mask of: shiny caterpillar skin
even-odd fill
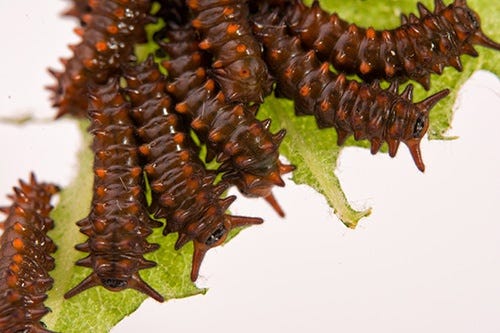
[[[135,58],[133,52],[134,44],[141,41],[145,38],[144,25],[152,20],[149,14],[151,6],[150,0],[95,0],[87,2],[91,7],[91,13],[83,16],[85,26],[74,30],[83,38],[79,44],[70,46],[74,54],[70,59],[62,60],[65,67],[64,72],[50,71],[57,80],[57,85],[48,88],[53,91],[53,106],[59,108],[56,118],[68,114],[79,117],[85,117],[88,103],[87,96],[88,85],[93,83],[102,84],[106,83],[108,78],[120,71],[120,65]]]
[[[191,22],[192,18],[192,14],[189,8],[186,4],[185,0],[158,0],[157,2],[161,7],[152,15],[157,19],[162,19],[165,23],[164,27],[154,33],[153,38],[159,44],[167,35],[168,31],[172,30],[178,30],[182,27],[192,29]],[[195,42],[195,49],[198,49],[198,41],[194,41],[190,40],[189,42]]]
[[[279,145],[285,134],[284,129],[273,135],[269,132],[270,120],[258,121],[255,117],[255,108],[241,103],[227,102],[225,96],[217,87],[216,83],[207,77],[207,72],[203,64],[206,59],[202,51],[197,48],[196,33],[186,22],[182,25],[172,25],[167,34],[168,42],[161,41],[160,45],[171,58],[162,63],[168,72],[170,81],[166,89],[173,97],[176,102],[175,110],[187,118],[200,140],[207,145],[207,161],[215,159],[222,164],[219,171],[225,172],[222,179],[238,187],[239,191],[249,197],[264,197],[280,215],[284,214],[272,194],[272,186],[285,186],[281,175],[294,170],[292,166],[281,163],[279,159]]]
[[[137,133],[143,143],[139,149],[148,163],[144,166],[153,195],[153,215],[158,218],[166,218],[167,224],[162,234],[178,232],[178,238],[174,248],[179,249],[191,239],[194,243],[194,250],[191,277],[193,281],[197,280],[201,263],[208,250],[223,243],[231,229],[242,226],[262,223],[263,219],[228,215],[224,213],[236,197],[232,196],[223,199],[219,198],[227,187],[227,184],[214,185],[216,173],[207,171],[199,156],[199,150],[190,137],[189,128],[173,110],[172,100],[165,92],[166,79],[160,72],[152,57],[135,67],[128,66],[123,73],[127,83],[127,92],[133,107],[131,114],[138,127]]]
[[[7,218],[0,226],[4,230],[0,238],[0,331],[4,333],[32,332],[41,333],[51,333],[40,320],[50,311],[43,303],[47,297],[46,292],[52,288],[53,281],[48,272],[54,269],[54,258],[50,255],[56,251],[56,246],[46,233],[54,227],[54,221],[48,216],[52,209],[50,202],[53,195],[60,190],[55,184],[37,182],[36,177],[32,174],[29,182],[20,181],[20,187],[14,187],[14,194],[8,197],[13,201],[11,207],[1,207],[1,211],[7,214]]]
[[[164,18],[166,26],[154,35],[155,40],[160,47],[161,56],[169,55],[170,61],[162,61],[163,67],[167,69],[169,81],[180,80],[191,84],[188,86],[176,88],[182,92],[193,87],[200,85],[206,77],[206,69],[211,63],[211,56],[207,52],[200,49],[198,45],[199,41],[198,33],[191,24],[191,14],[188,7],[185,5],[184,0],[162,0],[160,9],[157,17]],[[199,80],[193,79],[196,70],[203,71],[203,77]]]
[[[479,55],[473,46],[478,45],[500,50],[500,45],[487,37],[481,30],[479,16],[468,7],[465,0],[456,0],[446,7],[442,0],[435,0],[434,13],[420,3],[417,4],[420,16],[411,15],[402,15],[402,26],[391,30],[376,30],[372,27],[366,28],[359,27],[321,9],[318,1],[314,1],[311,7],[307,7],[301,0],[281,1],[290,31],[298,36],[306,48],[315,50],[321,60],[330,62],[338,71],[349,74],[356,74],[365,80],[381,79],[403,81],[409,78],[418,82],[426,89],[430,89],[430,73],[441,74],[445,66],[452,66],[461,72],[462,68],[460,56],[466,54],[475,57]]]
[[[416,104],[412,102],[413,85],[408,85],[402,94],[398,96],[398,84],[394,83],[384,91],[377,82],[370,85],[348,80],[344,74],[336,75],[329,70],[329,63],[320,63],[314,51],[307,52],[302,48],[300,38],[287,35],[285,23],[280,25],[278,16],[276,12],[270,14],[254,15],[254,31],[265,47],[265,58],[271,72],[277,80],[276,95],[294,100],[296,115],[314,115],[319,128],[335,127],[338,137],[338,144],[342,145],[347,137],[353,133],[356,140],[366,139],[370,141],[372,154],[377,153],[384,141],[388,143],[390,157],[395,156],[400,142],[404,142],[408,146],[417,168],[423,172],[425,168],[421,155],[420,142],[428,127],[430,110],[437,102],[448,94],[448,90],[441,91]]]
[[[86,25],[85,21],[84,16],[90,13],[92,10],[88,0],[69,0],[71,1],[68,1],[72,3],[71,7],[64,11],[63,14],[65,16],[73,17],[79,20],[80,25],[82,26]]]
[[[142,255],[158,249],[158,244],[149,244],[146,239],[152,232],[152,227],[160,227],[162,223],[151,220],[147,213],[143,187],[143,171],[140,165],[138,148],[135,141],[134,126],[129,116],[130,106],[122,95],[116,78],[111,78],[106,84],[90,87],[89,115],[91,119],[90,133],[94,136],[92,148],[95,154],[94,161],[94,178],[92,203],[89,215],[77,223],[81,232],[88,237],[87,241],[76,246],[77,250],[90,253],[87,257],[77,261],[76,265],[92,268],[93,272],[79,284],[63,296],[69,298],[89,288],[100,285],[111,291],[119,291],[129,288],[135,289],[161,302],[165,299],[139,277],[139,270],[156,266],[156,263],[145,259]]]
[[[155,41],[160,47],[156,53],[163,59],[167,54],[171,59],[175,59],[175,67],[169,67],[171,63],[166,61],[161,64],[168,70],[168,78],[177,78],[181,76],[192,77],[192,72],[199,68],[208,68],[211,63],[211,57],[209,53],[200,49],[198,45],[199,43],[198,32],[191,26],[191,13],[184,0],[160,0],[161,6],[155,17],[165,20],[165,27],[154,33],[153,37]]]
[[[206,0],[186,0],[187,4],[196,17],[192,21],[192,25],[199,33],[202,40],[199,44],[200,48],[209,52],[214,58],[208,75],[216,81],[227,100],[245,103],[262,103],[264,96],[270,94],[272,82],[265,63],[261,57],[261,47],[252,34],[248,21],[249,12],[247,0],[222,0],[218,1]]]

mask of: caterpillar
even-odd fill
[[[468,7],[465,0],[456,0],[446,7],[442,0],[435,0],[434,12],[430,12],[420,1],[417,5],[420,16],[402,14],[402,26],[389,30],[376,30],[372,27],[364,28],[343,20],[335,13],[331,15],[319,7],[319,1],[315,0],[310,8],[300,0],[291,0],[283,9],[290,31],[300,37],[305,48],[314,49],[321,60],[330,62],[339,72],[358,75],[365,80],[381,79],[402,81],[409,79],[419,82],[427,91],[430,87],[430,73],[441,74],[445,66],[452,66],[461,72],[462,68],[460,56],[466,54],[474,57],[478,55],[474,45],[500,50],[500,45],[489,38],[482,32],[478,14]]]
[[[314,115],[319,128],[335,127],[338,135],[338,145],[342,145],[347,137],[353,133],[356,140],[366,139],[370,141],[372,154],[376,153],[384,142],[388,143],[390,156],[394,157],[401,141],[407,145],[418,169],[423,172],[425,168],[421,155],[420,142],[428,127],[429,110],[441,99],[448,95],[448,90],[441,91],[416,104],[412,102],[413,85],[408,85],[402,94],[398,95],[398,84],[394,83],[384,91],[376,81],[371,85],[348,80],[344,74],[336,75],[329,70],[329,63],[320,63],[314,51],[307,52],[302,48],[300,38],[287,35],[285,23],[278,24],[278,14],[274,10],[273,14],[254,15],[254,31],[264,45],[264,55],[270,71],[277,79],[276,95],[294,100],[296,115]]]
[[[137,133],[143,143],[139,149],[147,163],[144,167],[153,195],[152,213],[157,218],[166,218],[167,223],[163,231],[164,235],[174,232],[180,233],[174,248],[179,249],[189,241],[194,240],[194,250],[191,278],[194,282],[198,277],[200,266],[206,252],[211,248],[223,243],[232,228],[263,223],[263,219],[229,215],[224,213],[236,197],[232,195],[222,200],[220,196],[228,188],[226,183],[214,185],[216,173],[207,171],[199,156],[199,150],[190,137],[189,128],[173,110],[172,99],[165,93],[165,86],[167,82],[150,56],[146,61],[135,66],[127,66],[124,71],[127,86],[126,90],[132,104],[132,117],[138,127]]]
[[[153,36],[154,42],[161,42],[167,35],[170,30],[178,30],[182,26],[191,27],[190,20],[192,18],[192,14],[189,9],[184,0],[158,0],[160,7],[154,15],[156,19],[161,19],[165,22],[165,26],[158,31],[154,32]],[[195,49],[197,49],[197,43],[195,42],[196,46]]]
[[[71,0],[72,4],[70,8],[69,8],[63,12],[63,16],[67,16],[77,18],[79,21],[81,26],[87,25],[86,24],[84,19],[85,18],[83,17],[91,12],[91,7],[88,0]]]
[[[89,87],[89,116],[91,120],[90,131],[94,137],[92,148],[95,154],[94,161],[94,174],[93,195],[90,214],[85,218],[77,222],[81,232],[89,238],[76,246],[77,250],[89,253],[88,256],[77,261],[76,265],[92,268],[93,272],[77,285],[65,294],[64,298],[69,298],[89,288],[100,285],[111,291],[119,291],[130,288],[140,291],[160,302],[164,300],[162,296],[139,277],[139,270],[156,266],[155,262],[147,260],[142,256],[157,249],[160,245],[147,243],[146,237],[152,233],[152,228],[161,226],[161,223],[150,219],[147,213],[143,185],[143,171],[140,164],[133,123],[129,116],[130,106],[121,93],[117,77],[111,77],[105,85],[97,85]]]
[[[269,132],[270,120],[258,121],[255,117],[255,106],[251,107],[245,104],[236,102],[228,102],[223,92],[218,89],[214,80],[208,78],[207,71],[203,65],[204,55],[195,49],[196,31],[185,24],[176,29],[173,25],[168,34],[169,42],[163,42],[159,45],[170,55],[170,59],[161,63],[168,70],[170,82],[166,89],[176,101],[175,111],[187,118],[198,138],[207,146],[207,162],[215,159],[222,164],[219,171],[224,172],[223,179],[233,185],[237,186],[240,192],[246,196],[253,197],[263,197],[276,211],[279,215],[284,216],[283,212],[274,198],[271,191],[273,186],[285,186],[281,175],[293,170],[293,166],[283,164],[279,159],[279,145],[285,134],[284,129],[273,135]],[[185,52],[179,52],[177,45],[185,46]]]
[[[175,59],[176,68],[171,67],[167,68],[169,77],[175,78],[185,74],[190,75],[193,70],[202,67],[207,68],[211,62],[211,58],[209,54],[198,47],[199,41],[198,33],[192,26],[190,22],[191,13],[183,0],[163,0],[159,2],[161,6],[156,15],[157,18],[162,18],[165,22],[165,26],[161,29],[153,34],[153,38],[160,47],[156,52],[159,57],[164,58],[168,55],[170,58]],[[169,65],[169,62],[163,62],[164,67]]]
[[[198,47],[211,53],[213,57],[212,67],[208,75],[215,80],[228,100],[246,103],[263,103],[263,97],[271,92],[272,81],[265,64],[261,57],[261,47],[252,34],[248,21],[249,10],[247,0],[228,0],[218,1],[196,0],[187,0],[187,4],[196,17],[192,21],[192,25],[199,33],[202,39]]]
[[[65,69],[61,72],[52,69],[48,71],[56,78],[57,84],[47,88],[53,92],[52,98],[53,106],[58,108],[57,118],[69,114],[79,117],[86,117],[87,105],[87,86],[93,83],[102,84],[106,83],[107,79],[119,71],[121,63],[127,62],[135,59],[133,52],[134,43],[145,39],[144,25],[152,20],[149,14],[152,3],[148,0],[131,1],[127,0],[97,0],[89,2],[91,13],[83,16],[84,26],[75,30],[82,38],[81,42],[70,47],[74,54],[71,58],[62,60]]]
[[[54,260],[51,255],[56,251],[56,246],[46,233],[54,227],[54,221],[49,217],[52,207],[50,203],[51,197],[59,191],[59,187],[50,183],[37,182],[35,175],[31,173],[29,182],[19,181],[21,187],[14,187],[14,194],[9,196],[12,201],[12,205],[8,207],[2,207],[0,211],[8,215],[6,220],[0,224],[3,233],[0,238],[0,331],[5,333],[30,332],[51,333],[40,320],[50,311],[43,303],[47,297],[46,292],[52,288],[53,281],[48,272],[54,269]]]
[[[170,81],[181,81],[187,83],[187,85],[173,89],[171,85],[170,92],[176,101],[183,100],[186,91],[203,83],[206,79],[206,67],[210,66],[211,60],[209,54],[199,48],[198,33],[192,26],[189,19],[190,18],[188,8],[178,1],[168,0],[164,0],[160,12],[166,24],[164,28],[154,34],[155,41],[160,45],[161,56],[169,55],[170,61],[162,61],[163,66],[168,72],[168,77]],[[196,75],[197,70],[202,75]]]

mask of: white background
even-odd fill
[[[423,140],[422,149],[427,168],[424,175],[417,171],[404,145],[394,160],[383,154],[371,156],[368,151],[354,148],[344,149],[337,171],[349,199],[358,208],[373,207],[373,214],[362,221],[356,230],[347,230],[336,218],[321,197],[305,186],[298,186],[288,181],[285,189],[277,189],[276,194],[288,216],[280,220],[262,201],[240,199],[230,208],[237,214],[264,217],[266,223],[246,230],[227,246],[210,251],[202,266],[199,285],[211,288],[206,295],[171,301],[161,305],[152,300],[146,301],[140,309],[113,329],[114,333],[139,332],[233,332],[339,332],[350,333],[379,332],[500,332],[500,220],[498,211],[500,204],[500,154],[497,129],[500,122],[500,83],[497,77],[484,71],[472,76],[460,93],[451,134],[460,136],[459,140],[442,142]],[[46,72],[47,67],[61,68],[56,58],[71,56],[66,44],[79,41],[71,31],[75,23],[56,16],[67,6],[65,1],[0,1],[0,117],[34,114],[42,120],[24,126],[0,125],[0,205],[8,204],[5,196],[16,182],[34,170],[40,179],[67,185],[77,169],[75,155],[80,142],[75,125],[69,121],[49,121],[54,114],[43,86],[55,82]]]

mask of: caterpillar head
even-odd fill
[[[497,50],[500,50],[500,44],[495,42],[485,35],[481,29],[481,24],[479,16],[475,11],[468,7],[465,0],[455,0],[454,4],[447,7],[452,9],[452,15],[445,15],[445,17],[453,26],[459,40],[463,43],[462,47],[462,51],[473,56],[477,56],[477,52],[473,49],[473,45],[479,45]]]
[[[191,280],[196,281],[198,277],[200,267],[206,253],[212,248],[223,244],[227,238],[231,230],[240,227],[263,223],[262,218],[254,218],[250,217],[236,216],[225,214],[225,212],[229,206],[237,197],[231,196],[224,199],[219,200],[219,207],[213,206],[206,210],[204,215],[199,221],[195,221],[189,225],[183,230],[179,232],[179,236],[175,245],[175,249],[178,250],[188,242],[192,240],[194,244],[194,250],[192,262]]]
[[[416,103],[414,108],[411,109],[414,111],[409,113],[405,128],[403,133],[402,140],[408,147],[415,163],[418,169],[423,172],[426,169],[421,155],[420,142],[427,131],[429,124],[429,114],[434,105],[449,94],[449,90],[445,89],[425,99],[418,103]],[[389,150],[392,157],[395,152],[391,151],[391,142],[389,142]]]
[[[256,218],[237,216],[225,215],[224,222],[221,224],[208,228],[194,240],[194,249],[191,274],[191,280],[194,281],[198,278],[199,270],[204,257],[207,251],[212,248],[223,244],[232,229],[240,227],[263,223],[262,218]]]
[[[95,270],[75,287],[65,294],[64,298],[68,299],[78,294],[87,289],[97,286],[101,286],[111,291],[116,292],[126,289],[135,289],[151,297],[160,302],[164,302],[164,298],[141,278],[138,273],[139,269],[154,267],[156,263],[142,258],[139,260],[132,260],[125,258],[119,260],[103,255],[99,255],[92,257],[89,256],[79,261],[78,265],[87,266],[91,263]]]

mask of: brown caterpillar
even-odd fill
[[[191,76],[193,71],[201,67],[208,67],[211,62],[211,58],[209,54],[198,47],[199,42],[198,33],[192,26],[190,22],[191,12],[183,0],[160,0],[161,7],[155,17],[165,20],[165,27],[154,33],[153,37],[155,41],[160,47],[157,51],[158,55],[163,58],[167,55],[176,61],[168,62],[163,62],[163,66],[167,68],[169,78],[177,78],[182,75]],[[175,67],[170,66],[175,64]]]
[[[158,31],[154,32],[153,38],[156,42],[160,42],[167,37],[168,32],[172,30],[179,30],[183,26],[190,29],[192,28],[190,21],[192,18],[192,14],[188,6],[186,5],[185,0],[158,0],[160,7],[154,15],[157,19],[161,19],[165,22],[165,26]],[[198,48],[196,43],[195,49]],[[188,42],[194,42],[193,40]]]
[[[478,45],[500,50],[500,45],[487,37],[481,30],[479,16],[468,7],[465,0],[456,0],[446,7],[442,0],[436,0],[433,13],[421,3],[416,4],[421,17],[402,15],[402,26],[389,30],[376,30],[372,27],[363,28],[343,20],[335,13],[331,15],[320,8],[319,1],[315,0],[310,8],[300,0],[291,0],[286,7],[285,14],[290,31],[299,37],[306,48],[315,50],[321,60],[330,62],[338,71],[348,74],[356,74],[365,80],[381,79],[403,81],[409,78],[418,82],[426,89],[430,89],[430,73],[441,74],[445,66],[452,66],[461,72],[462,68],[460,56],[466,54],[475,57],[479,55],[473,46]]]
[[[248,21],[249,12],[247,0],[225,0],[219,1],[197,0],[189,0],[185,2],[196,16],[192,21],[192,25],[200,34],[202,40],[199,44],[200,48],[211,53],[214,58],[209,76],[215,80],[228,100],[246,103],[262,103],[264,96],[268,95],[271,91],[272,80],[268,73],[265,62],[261,59],[261,47],[252,34]]]
[[[28,332],[51,333],[40,320],[50,311],[43,303],[47,297],[46,292],[52,288],[53,281],[48,272],[54,269],[54,260],[51,255],[56,251],[56,246],[46,233],[54,227],[54,221],[49,217],[52,207],[50,203],[52,195],[58,192],[59,188],[55,184],[37,182],[33,172],[28,183],[20,180],[20,187],[14,187],[14,194],[8,197],[13,201],[11,207],[2,207],[0,211],[7,213],[7,219],[0,224],[3,233],[0,238],[0,331],[7,333]]]
[[[90,255],[77,261],[76,265],[92,268],[93,272],[79,284],[63,296],[69,298],[89,288],[100,285],[111,291],[119,291],[129,288],[135,289],[161,302],[165,299],[139,277],[139,270],[156,266],[156,263],[145,259],[142,255],[156,250],[159,246],[147,242],[146,237],[152,233],[152,227],[159,227],[161,223],[151,220],[147,214],[144,194],[142,169],[139,163],[138,148],[135,143],[134,126],[129,116],[130,106],[121,95],[117,78],[112,78],[104,85],[91,87],[90,92],[89,115],[92,121],[90,131],[94,136],[92,149],[95,153],[94,164],[94,189],[90,215],[76,223],[82,233],[88,236],[88,240],[75,248]]]
[[[86,25],[85,21],[84,16],[90,13],[91,11],[92,10],[88,0],[70,0],[71,4],[72,3],[71,7],[66,10],[62,13],[64,16],[68,16],[73,17],[79,20],[81,26],[82,26]]]
[[[132,116],[138,126],[137,133],[143,143],[139,149],[146,160],[145,170],[153,193],[153,215],[158,218],[166,218],[167,224],[163,231],[164,235],[174,232],[180,233],[174,248],[179,249],[188,242],[194,240],[194,251],[191,278],[194,282],[198,276],[200,266],[206,252],[211,248],[223,243],[231,229],[242,226],[262,223],[263,219],[228,215],[224,213],[236,197],[232,196],[223,199],[219,198],[227,187],[225,183],[214,185],[216,173],[207,171],[199,156],[199,150],[190,137],[189,129],[178,115],[173,112],[172,99],[164,92],[167,82],[150,56],[145,62],[133,67],[127,67],[124,74],[127,84],[127,91],[133,107]]]
[[[227,102],[225,96],[217,87],[214,81],[206,77],[207,73],[203,65],[204,57],[202,53],[194,50],[196,37],[196,32],[185,24],[177,30],[173,25],[168,34],[169,42],[163,42],[159,45],[170,55],[170,60],[162,62],[169,73],[170,83],[166,89],[173,97],[177,103],[175,110],[186,118],[201,141],[207,145],[207,161],[215,159],[222,164],[219,171],[225,172],[223,179],[238,187],[239,191],[249,197],[264,197],[280,215],[284,214],[272,195],[271,190],[273,186],[285,186],[280,175],[294,170],[292,166],[282,164],[279,160],[279,154],[278,147],[285,134],[284,130],[273,135],[269,132],[270,120],[258,121],[255,117],[255,108],[241,103]],[[185,46],[185,52],[179,52],[177,45]]]
[[[356,140],[366,139],[370,141],[372,155],[379,150],[384,141],[388,143],[390,157],[395,156],[400,142],[404,142],[408,147],[419,170],[424,171],[425,167],[421,155],[419,144],[428,127],[429,111],[437,102],[448,94],[448,90],[441,91],[416,104],[412,103],[413,86],[409,85],[402,94],[398,96],[398,84],[394,83],[384,91],[377,82],[370,85],[347,80],[344,74],[335,75],[329,69],[329,63],[320,63],[314,51],[304,52],[299,38],[290,36],[286,32],[286,24],[277,24],[278,16],[276,12],[255,17],[255,32],[265,46],[265,58],[271,72],[277,80],[276,92],[278,96],[294,100],[296,115],[314,115],[319,128],[334,127],[338,135],[338,144],[342,145],[347,137],[353,133]]]
[[[57,85],[48,88],[53,91],[53,106],[59,108],[56,118],[67,114],[83,118],[86,114],[88,101],[87,96],[87,86],[92,83],[105,84],[109,78],[120,70],[120,64],[136,59],[133,53],[134,44],[144,39],[144,25],[152,20],[149,14],[151,7],[151,1],[147,0],[132,1],[128,0],[95,0],[88,3],[91,7],[91,13],[83,16],[85,26],[75,30],[82,38],[81,44],[70,46],[74,54],[72,58],[62,61],[65,67],[64,72],[57,72],[53,70],[49,70],[57,80]]]

